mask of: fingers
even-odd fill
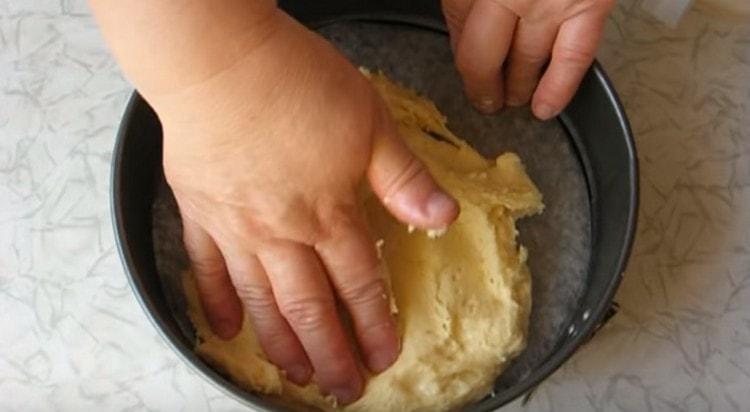
[[[302,346],[290,326],[282,315],[276,303],[272,289],[264,269],[256,257],[246,252],[239,251],[236,255],[227,253],[227,264],[233,280],[237,294],[241,299],[261,345],[269,361],[286,371],[286,375],[291,381],[300,385],[304,385],[308,383],[312,375],[313,370]]]
[[[604,26],[607,10],[594,10],[584,12],[564,22],[561,26],[554,42],[550,64],[540,81],[532,100],[532,110],[537,117],[544,120],[557,116],[571,100],[585,74],[592,63]]]
[[[456,60],[456,65],[464,81],[464,87],[467,95],[477,109],[485,113],[493,113],[502,107],[503,99],[502,67],[510,46],[516,22],[516,15],[496,1],[492,0],[476,0],[466,19],[457,47]]]
[[[441,3],[444,16],[448,30],[449,30],[451,47],[454,53],[456,53],[456,49],[463,30],[464,24],[474,2],[474,0],[442,0]]]
[[[268,275],[280,311],[301,342],[315,370],[316,381],[323,390],[333,395],[342,403],[350,403],[359,397],[363,389],[363,380],[357,369],[354,355],[345,335],[341,322],[336,311],[334,299],[323,268],[315,252],[308,246],[286,241],[276,241],[262,247],[258,252],[258,256]]]
[[[518,22],[507,62],[507,68],[505,72],[505,103],[509,106],[519,106],[528,103],[539,80],[543,68],[549,58],[551,49],[557,32],[557,26],[555,22],[546,21],[530,22],[521,18]]]
[[[230,339],[238,333],[242,325],[242,307],[227,272],[222,255],[211,237],[199,225],[183,214],[183,239],[189,257],[201,303],[212,331],[223,339]]]
[[[458,203],[437,185],[427,169],[409,150],[401,139],[389,115],[383,110],[381,121],[381,130],[377,133],[373,142],[372,156],[367,172],[367,176],[373,191],[393,215],[399,220],[423,229],[442,229],[455,220],[458,215]]]
[[[333,227],[328,236],[315,247],[325,266],[339,297],[346,307],[352,319],[356,336],[366,364],[371,371],[378,372],[383,371],[395,361],[399,352],[399,342],[396,323],[390,312],[390,304],[382,273],[383,268],[377,254],[374,242],[368,234],[365,223],[356,211],[352,210],[329,219]]]

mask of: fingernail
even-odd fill
[[[368,361],[368,365],[371,371],[378,373],[383,371],[394,363],[398,356],[398,348],[394,346],[393,349],[382,349],[375,352],[370,355]]]
[[[556,114],[556,110],[551,106],[545,103],[540,103],[534,106],[534,111],[535,115],[542,120],[547,120],[553,118]]]
[[[435,191],[429,196],[427,204],[427,210],[428,218],[434,221],[439,219],[441,224],[448,215],[452,214],[457,207],[456,201],[445,193],[441,191]]]
[[[491,97],[483,97],[478,99],[474,102],[474,106],[481,112],[486,114],[490,114],[494,112],[499,109],[498,105],[495,99]]]
[[[328,392],[332,395],[342,404],[348,404],[354,401],[358,398],[359,392],[356,388],[352,387],[345,386],[343,387],[334,388]]]
[[[292,382],[298,385],[302,386],[307,384],[311,378],[312,372],[311,368],[306,365],[302,364],[297,364],[285,369],[287,378]]]

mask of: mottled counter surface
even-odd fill
[[[721,15],[699,4],[673,30],[647,16],[634,1],[622,1],[610,20],[599,58],[614,81],[629,114],[640,150],[642,199],[638,234],[631,262],[617,297],[622,311],[585,347],[537,390],[527,406],[513,404],[508,410],[548,411],[747,410],[750,404],[750,19]],[[71,0],[22,2],[0,0],[0,410],[236,410],[242,407],[191,372],[162,341],[137,304],[126,281],[114,245],[108,203],[109,166],[116,127],[131,90],[106,49],[83,2]]]

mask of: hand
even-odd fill
[[[376,373],[393,363],[400,351],[396,326],[389,309],[379,260],[355,192],[364,177],[387,208],[400,220],[424,229],[444,227],[458,215],[458,204],[439,189],[425,168],[404,146],[383,103],[364,77],[325,41],[278,11],[262,45],[208,78],[147,96],[160,116],[164,129],[164,168],[183,217],[184,237],[201,300],[213,332],[228,339],[240,330],[243,306],[270,361],[285,370],[292,381],[304,385],[314,372],[319,386],[348,404],[360,395],[364,385],[337,313],[335,295],[341,300],[352,319],[354,332],[366,365]]]
[[[465,90],[472,103],[482,112],[493,113],[504,105],[517,106],[531,102],[533,114],[544,121],[558,115],[570,101],[594,58],[607,16],[615,4],[615,0],[442,0],[443,10],[450,34],[457,67],[463,78]]]

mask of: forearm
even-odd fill
[[[257,47],[273,31],[277,14],[275,0],[135,0],[129,1],[107,0],[88,0],[103,33],[125,73],[138,89],[147,95],[162,95],[200,83],[233,65]]]

